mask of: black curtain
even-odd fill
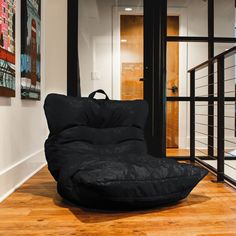
[[[81,96],[80,81],[79,57],[78,49],[78,9],[79,5],[78,0],[67,0],[68,8],[68,19],[67,26],[68,24],[67,40],[67,95],[72,96]]]

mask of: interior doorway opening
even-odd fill
[[[144,53],[143,46],[144,48],[143,35],[143,15],[126,15],[122,14],[120,17],[120,64],[121,72],[120,76],[121,80],[120,89],[121,89],[120,94],[121,100],[128,100],[143,99],[144,97],[143,90],[143,61]],[[175,42],[168,45],[167,50],[167,77],[166,92],[167,96],[179,96],[179,43]],[[179,150],[175,150],[179,148],[179,103],[177,102],[167,103],[166,112],[167,112],[166,125],[166,136],[167,152],[174,153],[181,152],[181,156],[183,153]],[[179,36],[179,16],[168,16],[167,27],[168,35]]]
[[[175,42],[167,45],[167,66],[166,89],[166,96],[169,97],[175,96],[179,96],[179,42]],[[169,148],[175,148],[175,149],[179,148],[179,102],[166,103],[166,147]],[[167,16],[167,34],[174,36],[179,36],[179,16]]]
[[[120,55],[121,79],[121,92],[120,90],[122,100],[129,100],[142,99],[144,98],[143,77],[143,61],[144,53],[143,46],[144,48],[143,29],[143,15],[120,15],[120,47],[121,51]]]

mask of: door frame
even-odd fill
[[[121,42],[120,33],[120,19],[121,15],[143,15],[143,7],[125,6],[133,9],[133,11],[126,11],[125,12],[124,7],[113,7],[113,12],[112,10],[113,15],[112,36],[112,49],[113,53],[112,58],[112,67],[113,65],[112,72],[112,99],[116,100],[120,100],[121,98],[121,68],[120,61],[121,55],[120,50],[120,40]]]
[[[189,94],[189,84],[187,71],[188,65],[188,45],[186,44],[181,44],[180,42],[179,47],[179,96],[185,96],[185,94]],[[179,144],[178,148],[181,149],[185,149],[189,147],[190,141],[189,128],[189,124],[188,111],[189,113],[188,104],[186,103],[179,103],[179,125],[178,138]],[[171,7],[167,9],[167,15],[170,16],[178,16],[179,18],[179,35],[187,35],[188,29],[188,18],[187,14],[186,9],[185,7]],[[182,114],[186,114],[184,116],[180,115]]]

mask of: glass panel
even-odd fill
[[[121,23],[121,59],[120,63],[121,71],[121,99],[124,100],[143,99],[143,56],[144,58],[143,51],[143,15],[128,15],[122,14],[120,19]]]
[[[208,109],[209,105],[208,102],[196,102],[195,113],[196,114],[195,119],[195,128],[196,132],[195,133],[195,148],[196,156],[201,159],[207,163],[211,165],[212,164],[210,163],[215,161],[217,157],[217,127],[216,129],[217,121],[217,104],[215,101],[214,106],[214,127],[215,125],[214,132],[214,155],[208,155]]]
[[[174,102],[170,101],[172,102],[167,102],[166,113],[167,111],[166,118],[166,132],[167,156],[186,156],[186,157],[190,156],[189,143],[189,123],[190,115],[189,111],[190,107],[189,106],[189,102]]]
[[[188,43],[188,70],[208,60],[208,44],[206,43]],[[195,89],[196,96],[206,96],[208,95],[207,91],[208,93],[207,85],[208,87],[208,70],[209,69],[205,68],[198,71],[196,71],[195,78],[196,78],[195,83],[196,91]]]
[[[207,60],[208,56],[208,43],[203,43],[169,42],[167,45],[167,76],[166,93],[168,97],[176,97],[181,96],[185,97],[190,95],[190,85],[188,77],[189,75],[187,71],[190,69]],[[189,102],[172,102],[168,101],[166,108],[166,114],[167,118],[166,123],[167,124],[166,131],[167,156],[190,156],[189,147],[190,126],[189,122],[190,116],[190,111]],[[199,87],[196,92],[200,95],[207,93],[208,77],[208,69],[204,69],[196,73],[196,87]]]
[[[113,99],[139,99],[143,98],[143,81],[139,79],[143,78],[143,0],[79,0],[79,52],[82,96],[86,96],[92,91],[99,89],[105,90],[109,97]]]
[[[208,10],[207,1],[201,0],[168,0],[168,22],[170,22],[171,21],[170,16],[174,16],[178,18],[179,24],[179,35],[182,36],[207,36],[208,34]],[[168,31],[168,36],[175,36],[172,31]]]
[[[188,76],[190,75],[186,72],[190,69],[207,60],[208,56],[208,43],[193,43],[179,42],[181,43],[173,42],[167,42],[167,76],[166,91],[167,97],[189,96],[190,91],[190,87]],[[196,77],[204,76],[208,74],[208,71],[201,70],[200,73],[196,73]],[[199,81],[199,85],[205,81]]]
[[[188,70],[208,60],[208,43],[188,43]]]
[[[227,0],[221,1],[223,0],[214,0],[215,5],[214,8],[214,17],[215,37],[235,37],[234,29],[235,27],[235,1],[233,0]]]
[[[236,117],[235,113],[236,109],[235,102],[225,102],[225,124],[226,122],[225,129],[226,127],[225,134],[225,174],[231,178],[235,180],[236,180],[236,136],[235,129],[236,121]],[[234,90],[234,96],[232,92],[230,95],[231,97],[235,97],[235,85],[236,85],[235,80],[230,82],[231,83],[232,83],[231,91]]]
[[[225,97],[235,97],[235,91],[236,75],[236,71],[235,56],[232,56],[225,59]],[[226,111],[227,112],[230,107],[225,107],[227,108]],[[231,108],[232,110],[232,107]],[[231,121],[232,123],[232,120]],[[231,125],[232,127],[232,124]]]
[[[167,97],[174,96],[174,97],[178,97],[180,88],[179,89],[180,80],[179,82],[180,74],[181,73],[186,73],[186,68],[184,64],[182,62],[184,61],[180,61],[180,47],[184,44],[180,43],[174,42],[171,42],[167,43],[167,74],[166,93]]]
[[[236,68],[235,66],[236,56],[234,55],[235,56],[231,56],[225,59],[225,96],[232,97],[236,96],[235,95],[235,88]],[[234,47],[235,44],[229,43],[215,43],[215,55],[217,55],[224,52],[233,47]],[[217,88],[215,88],[215,95],[217,95]]]
[[[225,174],[231,178],[235,180],[236,180],[236,126],[236,106],[235,102],[225,102]],[[225,96],[227,97],[231,97],[235,98],[236,94],[236,66],[235,62],[236,60],[235,55],[232,55],[232,56],[226,59],[225,66]]]
[[[214,54],[215,56],[220,54],[221,53],[222,53],[230,49],[236,45],[233,43],[215,43],[214,46]]]

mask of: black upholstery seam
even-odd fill
[[[126,202],[127,199],[129,199],[133,201],[143,199],[144,201],[151,200],[153,201],[153,199],[157,200],[158,196],[160,199],[160,195],[154,195],[156,196],[146,197],[126,197],[128,196],[122,197],[109,197],[111,198],[107,197],[107,198],[103,196],[104,199],[109,200],[114,200],[114,199],[118,201],[124,200]],[[164,195],[164,197],[169,196],[173,196],[174,193],[174,195],[183,194],[183,190],[178,192],[174,192],[167,194]],[[188,188],[188,189],[184,191],[184,193],[187,193],[193,189],[196,185],[192,186],[194,187]]]
[[[148,180],[150,179],[145,180],[147,179],[143,180],[136,180],[138,179],[132,180],[122,180],[118,181],[116,180],[112,180],[101,182],[95,182],[101,184],[101,183],[105,183],[103,184],[118,182],[116,183],[131,182],[133,183],[138,182],[161,182],[161,180],[166,180],[173,179],[177,178],[176,179],[182,178],[186,179],[187,178],[198,177],[199,175],[184,176],[183,174],[183,176],[179,176],[166,178],[158,179],[154,179]],[[78,182],[77,183],[89,185],[95,185],[90,183],[85,183],[80,181]]]

